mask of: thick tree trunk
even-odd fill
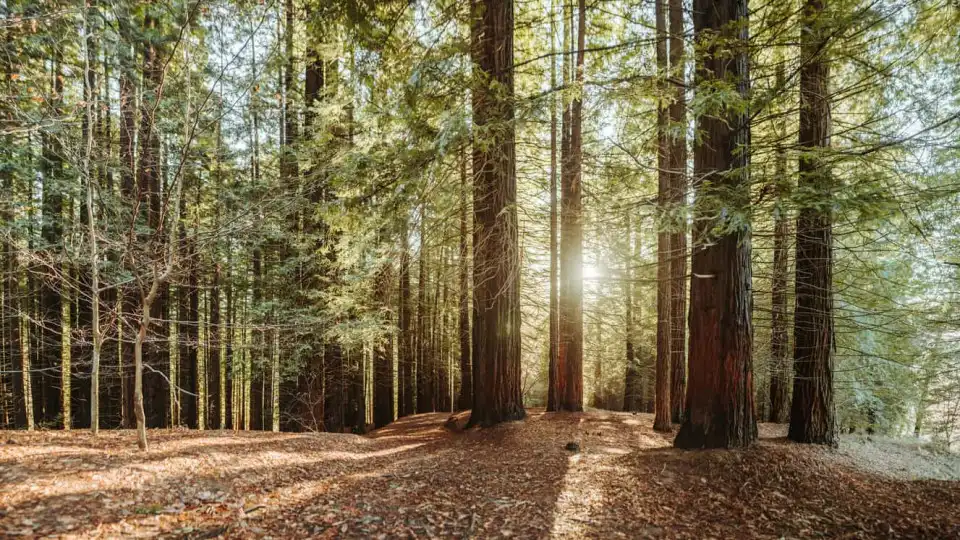
[[[669,109],[670,137],[669,163],[672,212],[670,239],[671,258],[670,262],[671,284],[670,326],[671,380],[671,418],[673,423],[682,423],[685,403],[686,383],[686,295],[687,251],[685,206],[687,189],[686,107],[685,90],[683,0],[669,0],[669,56],[674,97]]]
[[[298,113],[295,103],[297,69],[294,42],[296,26],[295,0],[285,0],[284,15],[285,20],[284,35],[284,52],[285,58],[283,72],[283,118],[281,138],[281,153],[280,170],[283,191],[291,197],[296,197],[300,182],[297,149],[299,136]],[[279,394],[281,417],[281,424],[284,429],[299,429],[295,421],[297,414],[298,401],[297,381],[295,377],[280,382]],[[288,229],[291,240],[298,236],[299,222],[297,211],[292,211],[288,220]],[[285,257],[293,257],[294,249],[292,242],[287,241],[282,248]],[[281,338],[281,351],[288,341],[287,337],[292,335],[284,333]]]
[[[516,179],[514,114],[513,37],[513,0],[471,0],[471,49],[477,83],[472,94],[474,137],[484,144],[473,144],[474,198],[473,244],[474,248],[473,331],[474,401],[469,424],[487,426],[524,417],[520,380],[520,328],[518,227],[516,205]]]
[[[823,25],[824,0],[807,0],[803,11],[801,37],[801,48],[799,144],[802,151],[799,164],[799,190],[811,198],[800,208],[797,222],[794,337],[794,362],[795,372],[789,438],[798,442],[832,445],[837,444],[833,391],[833,355],[835,343],[833,312],[832,272],[833,268],[832,237],[832,190],[831,173],[822,154],[830,145],[829,64],[824,52],[829,32]]]
[[[139,138],[140,146],[140,162],[137,170],[138,182],[138,200],[148,208],[148,224],[154,235],[154,257],[164,252],[162,200],[160,140],[154,128],[159,102],[162,92],[163,63],[154,44],[146,41],[143,52],[143,92]],[[146,374],[142,376],[144,414],[149,427],[165,427],[169,407],[169,389],[166,376],[169,372],[165,324],[161,326],[152,342],[143,341],[143,364],[148,368]],[[166,321],[168,293],[165,284],[151,306],[150,320]],[[143,30],[152,33],[156,31],[158,24],[149,7],[143,21]],[[151,330],[148,324],[145,331]]]
[[[42,209],[43,219],[41,227],[42,249],[49,262],[48,268],[54,269],[54,275],[43,276],[39,289],[39,305],[40,325],[38,354],[39,358],[38,366],[40,370],[33,379],[35,393],[34,414],[37,422],[52,427],[61,412],[62,369],[61,360],[61,342],[63,309],[61,291],[66,285],[59,271],[58,254],[63,232],[63,209],[64,203],[62,193],[62,149],[58,137],[42,132]],[[54,117],[58,117],[63,93],[63,80],[60,74],[60,51],[53,54],[50,88]]]
[[[549,187],[550,213],[550,233],[549,246],[550,270],[548,332],[548,385],[547,410],[556,410],[556,387],[559,347],[558,263],[558,202],[557,197],[558,165],[558,129],[557,107],[563,102],[554,95],[551,99],[551,154]],[[556,54],[556,9],[555,2],[551,0],[551,28],[550,32],[551,54]],[[551,88],[557,88],[557,59],[551,56]],[[563,116],[564,121],[562,139],[563,151],[562,159],[566,161],[566,126],[567,116],[564,111]],[[567,74],[566,67],[567,55],[563,54],[564,68],[563,78],[566,85]],[[565,7],[560,13],[566,27]]]
[[[674,443],[679,448],[726,448],[747,446],[757,439],[752,376],[751,265],[749,229],[736,221],[749,210],[749,110],[739,105],[724,107],[719,116],[703,115],[698,120],[698,139],[694,148],[695,176],[703,180],[698,184],[692,267],[689,349],[690,375],[685,419]],[[697,67],[697,90],[710,93],[708,85],[715,80],[735,80],[740,99],[746,100],[749,89],[748,57],[745,46],[748,36],[746,0],[694,0],[694,28],[698,40],[708,40]],[[726,210],[725,217],[713,206],[718,199]]]
[[[582,200],[582,97],[578,91],[571,104],[569,156],[568,164],[561,178],[561,217],[559,328],[559,343],[555,394],[557,411],[583,411],[583,321],[582,304],[583,276],[582,231],[583,223]],[[580,91],[583,82],[585,18],[585,2],[581,1],[578,7],[578,21],[576,67],[574,82]]]
[[[667,207],[671,195],[670,148],[668,133],[668,111],[662,99],[658,101],[657,112],[658,214],[657,270],[656,381],[654,429],[658,431],[671,431],[671,321],[671,236],[669,231]],[[656,56],[659,81],[658,86],[662,97],[666,93],[667,85],[661,80],[667,76],[667,40],[664,7],[665,0],[655,0],[656,30]]]

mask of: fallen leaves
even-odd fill
[[[155,446],[145,454],[135,450],[133,432],[103,432],[96,440],[82,432],[7,432],[12,444],[0,445],[0,536],[252,538],[267,537],[513,537],[746,538],[822,536],[867,537],[946,537],[960,535],[960,483],[936,481],[908,482],[863,471],[829,451],[790,444],[780,439],[777,430],[760,426],[764,441],[749,450],[689,452],[670,448],[670,435],[652,432],[650,416],[613,413],[553,414],[534,412],[524,421],[482,430],[463,430],[464,415],[429,414],[409,417],[365,437],[351,435],[160,431],[149,434]]]

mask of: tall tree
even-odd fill
[[[698,138],[694,147],[694,175],[701,180],[697,187],[695,211],[690,302],[690,373],[684,421],[674,443],[679,448],[744,447],[757,439],[752,377],[751,262],[750,231],[748,227],[749,195],[748,175],[750,131],[748,100],[749,85],[747,0],[694,0],[694,32],[702,51],[696,69],[696,92],[708,94],[718,91],[718,81],[733,81],[737,94],[715,109],[703,112],[697,119]]]
[[[392,335],[379,338],[374,345],[373,372],[373,418],[375,427],[380,428],[394,421],[394,376]],[[381,311],[387,315],[387,321],[390,321],[389,299],[393,276],[391,263],[384,263],[377,277],[376,289]]]
[[[623,404],[623,411],[639,411],[642,404],[640,399],[642,391],[635,346],[634,314],[633,310],[635,285],[633,268],[636,263],[633,240],[634,232],[631,225],[630,211],[625,211],[624,215],[625,227],[627,234],[626,258],[625,258],[623,279],[624,287],[625,321],[625,367],[625,374]]]
[[[799,442],[832,445],[836,445],[836,428],[833,393],[833,353],[835,345],[833,310],[832,187],[831,173],[823,154],[830,145],[830,130],[829,65],[826,53],[830,33],[824,0],[805,0],[801,23],[801,44],[799,143],[800,151],[798,190],[802,197],[797,221],[794,338],[794,361],[795,373],[789,433],[789,439]]]
[[[548,332],[548,389],[547,406],[548,410],[556,410],[556,380],[558,375],[559,333],[558,278],[558,214],[557,197],[558,159],[557,106],[563,102],[553,95],[550,104],[550,134],[551,146],[549,187],[550,213],[549,246],[550,268]],[[550,34],[551,54],[556,56],[556,10],[555,1],[551,1]],[[551,87],[557,87],[557,59],[551,56]],[[563,159],[566,159],[566,125],[564,125],[562,138],[564,147]],[[563,54],[564,67],[568,61],[567,54]],[[565,9],[561,14],[566,27]],[[566,83],[566,69],[564,69],[564,79]],[[568,118],[564,113],[564,119]]]
[[[469,409],[472,405],[473,397],[472,363],[471,358],[471,335],[469,291],[469,247],[468,226],[468,202],[467,197],[469,188],[467,174],[467,144],[462,144],[460,150],[460,170],[459,215],[460,219],[459,232],[458,277],[458,325],[459,347],[460,387],[457,403],[457,408],[461,410]]]
[[[658,188],[657,204],[659,216],[657,250],[657,335],[655,412],[654,429],[658,431],[671,431],[671,321],[671,235],[668,229],[667,208],[671,195],[670,154],[671,150],[668,132],[669,112],[664,102],[667,86],[664,80],[667,75],[667,38],[665,10],[665,0],[655,0],[656,54],[660,98],[657,107],[657,142]]]
[[[414,348],[413,331],[411,327],[411,295],[409,241],[406,221],[402,221],[400,234],[401,248],[399,267],[398,322],[399,330],[398,365],[398,418],[414,414],[415,383],[413,379],[414,357]]]
[[[138,206],[139,195],[135,180],[137,167],[135,143],[136,139],[136,112],[137,94],[134,69],[133,38],[132,18],[126,10],[118,10],[118,25],[121,38],[118,45],[119,97],[120,120],[119,127],[120,186],[121,198],[133,212]],[[132,429],[135,425],[134,413],[134,346],[130,336],[136,333],[136,327],[133,323],[137,308],[138,292],[135,286],[131,285],[123,288],[122,294],[121,313],[118,328],[118,339],[121,349],[120,365],[121,387],[121,426]]]
[[[683,211],[687,195],[686,100],[683,6],[683,0],[669,0],[669,49],[670,79],[675,93],[669,107],[669,161],[671,214],[669,239],[671,254],[670,266],[671,280],[670,332],[671,376],[671,418],[673,423],[681,423],[683,418],[686,388],[686,286],[687,260],[686,217]]]
[[[784,199],[787,184],[786,155],[783,145],[778,142],[776,148],[774,179],[775,192],[773,264],[771,282],[771,320],[769,390],[769,422],[786,423],[789,417],[790,400],[789,389],[791,368],[788,347],[787,295],[788,269],[788,240],[789,226]],[[777,88],[784,88],[786,84],[785,69],[780,57],[775,76]],[[779,138],[785,136],[786,122],[781,120],[778,124],[776,136]]]
[[[144,89],[142,97],[138,140],[140,145],[137,178],[138,203],[147,208],[147,223],[153,234],[151,258],[162,259],[165,251],[163,230],[164,226],[163,197],[161,169],[162,163],[160,137],[155,126],[163,93],[164,60],[161,56],[161,28],[155,12],[158,8],[148,6],[143,17],[142,30],[148,38],[143,44],[142,76]],[[167,324],[158,324],[158,335],[148,343],[144,362],[148,369],[143,379],[145,416],[148,427],[164,427],[168,413],[169,395],[167,376],[169,369],[169,354],[164,344]],[[163,282],[151,303],[150,321],[166,321],[168,286]],[[144,288],[141,292],[141,303],[150,293]],[[150,332],[153,328],[148,324],[144,330]]]
[[[427,324],[430,318],[427,296],[427,287],[429,270],[427,264],[428,253],[426,239],[426,227],[427,217],[425,204],[421,204],[420,208],[419,237],[419,254],[418,263],[419,269],[417,303],[416,342],[416,413],[433,412],[430,388],[432,371],[431,354]]]
[[[520,382],[520,348],[519,257],[516,199],[516,182],[513,39],[514,27],[513,0],[471,0],[471,50],[474,67],[473,106],[474,143],[473,148],[474,194],[473,244],[474,248],[473,329],[474,402],[469,424],[485,426],[525,417]]]
[[[570,130],[568,162],[561,177],[561,217],[559,324],[559,343],[555,394],[557,410],[583,411],[583,221],[582,198],[582,99],[584,68],[585,1],[581,0],[578,5],[578,22],[576,64],[574,76],[575,94],[570,106]]]

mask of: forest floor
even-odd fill
[[[924,466],[914,475],[910,459],[888,461],[884,447],[864,452],[855,447],[870,441],[845,441],[839,451],[799,446],[785,441],[783,426],[761,425],[761,442],[748,450],[681,451],[671,448],[671,435],[653,432],[651,415],[601,412],[555,415],[533,410],[526,420],[483,430],[454,431],[445,427],[447,413],[411,416],[368,435],[247,433],[158,430],[150,432],[151,449],[137,452],[133,431],[106,431],[94,440],[87,432],[0,432],[0,536],[227,538],[380,537],[736,538],[821,537],[868,538],[960,538],[960,481],[908,479],[935,470],[950,478],[957,461],[940,469]],[[579,451],[566,450],[569,442],[578,443]],[[893,452],[910,452],[906,443]]]

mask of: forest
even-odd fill
[[[960,3],[939,0],[5,0],[0,11],[0,534],[195,537],[611,537],[947,537],[960,534],[960,101]]]

